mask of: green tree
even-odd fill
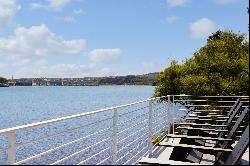
[[[7,83],[7,79],[2,77],[0,77],[0,83]]]
[[[181,73],[181,68],[182,66],[177,64],[177,61],[172,61],[170,67],[166,69],[162,72],[160,72],[157,79],[158,79],[158,82],[160,84],[156,87],[155,96],[161,96],[165,94],[176,94],[182,92],[180,91],[181,89],[180,81]]]
[[[159,96],[171,94],[179,94],[181,93],[193,95],[249,95],[249,52],[248,54],[249,44],[244,34],[236,34],[230,31],[218,31],[207,38],[207,44],[195,52],[193,57],[187,60],[184,64],[179,65],[174,61],[169,67],[159,74],[158,79],[159,86],[155,89],[155,96]]]

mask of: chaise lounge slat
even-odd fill
[[[217,138],[209,137],[195,136],[180,135],[171,134],[169,134],[165,137],[176,138],[185,138],[194,139],[209,140],[225,141],[230,141],[233,139],[221,138]]]
[[[211,150],[221,152],[231,152],[232,150],[233,149],[219,148],[210,147],[202,146],[191,145],[185,144],[177,144],[171,143],[163,142],[158,144],[160,145],[158,146],[163,146],[176,147],[189,148],[196,149],[200,150],[198,149],[205,150]]]
[[[227,125],[219,125],[204,123],[205,124],[201,124],[197,123],[199,124],[195,123],[178,123],[178,125],[186,125],[199,126],[204,126],[217,127],[227,127]]]
[[[199,109],[195,110],[195,111],[202,112],[220,112],[222,110],[197,110]]]
[[[228,132],[228,130],[219,130],[208,128],[199,128],[187,127],[183,127],[179,126],[181,127],[177,127],[177,129],[182,129],[191,130],[195,130],[208,131],[221,132]]]
[[[212,119],[200,119],[196,117],[191,117],[189,118],[184,119],[187,120],[192,120],[205,121],[212,121]]]

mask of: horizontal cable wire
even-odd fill
[[[137,148],[144,143],[146,142],[143,142],[139,144],[134,148],[130,150],[124,155],[117,160],[117,162],[124,158],[125,157],[130,153],[136,149]],[[147,141],[149,139],[144,140]]]
[[[54,136],[60,135],[65,133],[69,133],[74,131],[78,129],[79,129],[92,125],[103,122],[104,121],[112,119],[113,118],[107,118],[99,121],[95,121],[95,122],[84,125],[79,126],[75,128],[69,129],[67,129],[63,131],[47,136],[34,139],[28,142],[23,143],[21,144],[17,144],[16,147],[20,147],[24,146],[28,144],[32,144],[31,143],[40,141],[46,139],[48,139]]]
[[[148,126],[145,127],[137,131],[132,134],[131,134],[128,136],[124,138],[117,142],[120,143],[134,135],[142,131],[146,128],[148,128]]]
[[[153,111],[154,109],[154,112],[159,110],[163,110],[161,109],[166,108],[167,110],[167,106],[165,106],[156,108],[154,107]]]
[[[134,155],[134,156],[124,163],[124,165],[128,164],[129,162],[139,154],[148,147],[143,147],[145,148],[141,148],[143,149],[141,150]]]
[[[111,157],[111,156],[107,158],[96,164],[97,165],[99,165],[112,158]]]
[[[168,116],[169,115],[164,115],[166,116],[159,117],[159,119],[152,122],[153,125],[159,123],[159,121],[163,120],[165,122],[169,121],[166,119]],[[167,120],[164,120],[165,119]]]
[[[149,107],[150,106],[144,106],[146,107],[142,107],[132,111],[125,113],[119,115],[119,117],[125,115],[136,112],[137,111],[142,110]]]
[[[144,156],[148,153],[149,153],[149,150],[148,150],[142,155],[140,156],[142,157],[137,158],[139,159],[135,161],[132,165],[138,164],[136,163]]]
[[[148,114],[149,113],[144,113],[146,114],[141,114],[137,116],[136,117],[125,121],[118,124],[118,126],[123,125],[126,123],[130,122],[131,121],[139,118]]]
[[[165,125],[166,125],[167,121],[165,121],[161,123],[152,128],[152,130],[154,130],[160,126]]]
[[[153,133],[153,135],[156,135],[163,130],[163,132],[167,131],[162,129],[164,129],[164,127],[159,125],[158,127],[162,127],[160,129]],[[157,135],[156,140],[158,137]],[[165,126],[165,125],[164,124],[164,126]],[[156,126],[156,128],[157,128],[157,127]],[[165,129],[166,129],[166,128],[165,127]]]
[[[128,130],[137,126],[140,124],[141,124],[147,121],[147,120],[148,119],[144,120],[134,125],[133,125],[130,127],[119,132],[118,131],[118,135],[126,131],[128,131]]]
[[[93,158],[97,156],[110,149],[110,147],[109,147],[105,149],[104,149],[90,157],[78,163],[77,165],[80,165]]]
[[[143,135],[139,137],[125,146],[120,149],[117,153],[121,152],[121,151],[129,146],[135,142],[143,137],[148,134],[148,132]]]
[[[165,114],[166,116],[167,112],[168,111],[164,111],[159,113],[158,113],[152,116],[153,119],[160,116]]]
[[[88,138],[95,135],[111,130],[113,128],[107,128],[89,135],[84,137],[82,137],[73,141],[67,143],[62,145],[55,148],[53,148],[44,152],[40,153],[25,159],[17,162],[14,164],[21,164],[30,160],[41,156],[52,152],[56,150],[60,149],[67,146],[80,141]]]
[[[51,164],[51,165],[55,165],[60,163],[66,160],[79,154],[87,150],[100,144],[106,141],[111,139],[113,137],[109,137],[92,145],[88,147],[76,152],[72,154],[57,161]]]
[[[162,115],[166,115],[163,117],[166,117],[168,115],[166,111],[162,112],[161,114],[157,114],[151,118],[153,118],[153,119],[157,117],[162,117]],[[154,122],[155,122],[155,121],[154,120]]]

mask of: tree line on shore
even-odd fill
[[[7,83],[7,79],[3,77],[0,77],[0,83],[5,84],[3,83]]]
[[[134,75],[120,76],[100,77],[96,77],[76,78],[47,78],[30,78],[24,79],[26,78],[19,79],[15,79],[14,81],[16,86],[89,86],[110,85],[151,85],[155,86],[156,84],[156,79],[158,75],[158,71],[154,73],[150,73],[141,75]],[[8,80],[0,76],[0,83],[8,83]],[[12,84],[13,84],[13,80],[9,80]]]

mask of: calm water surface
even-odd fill
[[[149,86],[93,86],[89,87],[18,87],[0,88],[0,129],[7,128],[60,117],[70,115],[93,111],[100,109],[133,102],[146,99],[152,96],[155,87]],[[112,156],[113,120],[113,111],[108,111],[88,116],[74,119],[22,130],[16,132],[16,161],[20,161],[30,157],[60,146],[64,144],[81,138],[81,140],[68,145],[64,147],[41,156],[25,162],[24,164],[50,164],[74,153],[84,150],[84,151],[61,162],[60,164],[67,164],[74,165],[82,161],[86,164],[96,164],[104,160],[107,165],[112,164]],[[142,155],[148,150],[148,120],[148,102],[144,102],[139,104],[124,108],[120,108],[118,112],[118,139],[117,152],[117,163],[121,165],[125,163],[132,164]],[[167,128],[166,120],[170,117],[166,117],[166,111],[168,108],[165,102],[153,104],[152,128],[155,135],[159,134]],[[175,121],[184,115],[184,111],[180,112],[176,109],[169,109],[169,115]],[[0,136],[0,149],[8,149],[8,138],[6,134]],[[7,151],[0,152],[0,165],[7,163]],[[86,159],[98,153],[106,148],[106,151],[86,161]],[[101,133],[92,135],[97,132]],[[105,129],[105,132],[100,132]]]
[[[94,111],[94,110],[113,106],[118,105],[125,104],[148,98],[152,96],[154,90],[154,86],[92,86],[88,87],[86,86],[84,87],[18,87],[0,88],[0,129],[26,124],[39,121],[51,119],[64,116],[69,115],[85,112]]]

